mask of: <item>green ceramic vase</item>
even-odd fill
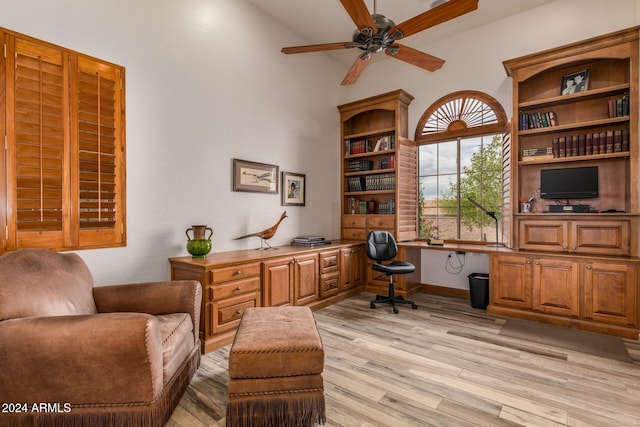
[[[193,225],[186,230],[187,240],[187,251],[191,254],[193,258],[205,258],[212,248],[211,237],[213,233],[213,230],[205,225]],[[190,230],[193,234],[193,239],[188,235]],[[208,237],[206,235],[206,231],[210,231]]]

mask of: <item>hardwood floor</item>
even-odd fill
[[[400,307],[400,314],[394,315],[388,306],[380,305],[374,311],[368,307],[372,294],[364,293],[314,313],[322,338],[326,355],[324,377],[328,426],[494,426],[505,425],[544,426],[640,426],[640,345],[638,341],[624,340],[634,363],[625,363],[497,335],[505,320],[470,307],[468,300],[432,295],[420,294],[413,297],[420,308]],[[201,366],[167,426],[223,426],[225,422],[226,389],[229,346],[203,356]]]

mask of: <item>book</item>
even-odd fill
[[[625,127],[622,131],[621,147],[621,151],[626,152],[630,151],[629,150],[629,129]]]
[[[611,129],[610,131],[606,131],[606,139],[605,152],[608,153],[613,153],[614,151],[614,133]]]
[[[588,155],[592,155],[593,153],[593,134],[589,133],[591,134],[586,134],[585,150],[585,154]]]
[[[622,150],[622,131],[620,130],[616,130],[614,131],[613,142],[613,151],[616,152],[621,152]]]

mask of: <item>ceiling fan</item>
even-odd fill
[[[384,51],[385,54],[429,71],[434,71],[442,67],[445,61],[441,59],[395,42],[406,37],[475,10],[478,8],[478,0],[449,0],[425,12],[396,25],[393,21],[380,14],[376,13],[376,0],[374,0],[374,13],[370,14],[363,0],[339,0],[357,27],[353,34],[352,41],[301,46],[286,47],[281,50],[283,54],[291,54],[357,48],[364,51],[355,61],[340,84],[345,85],[354,84],[371,59],[372,54]]]

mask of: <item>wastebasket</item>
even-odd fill
[[[485,273],[472,273],[468,275],[470,294],[470,303],[473,308],[486,309],[489,303],[489,275]]]

